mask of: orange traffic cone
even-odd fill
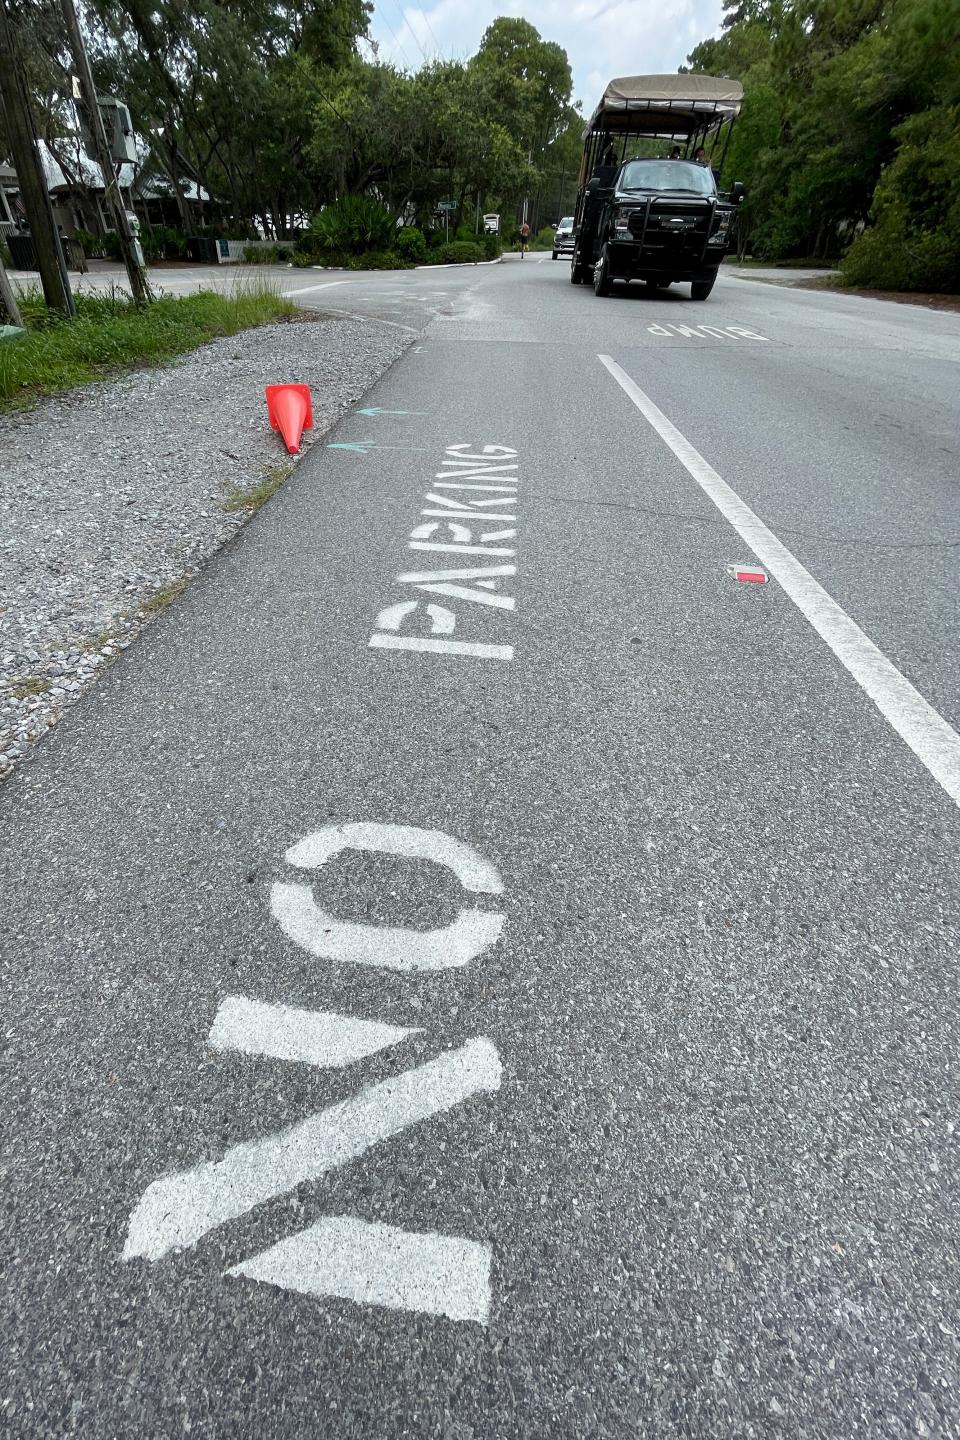
[[[268,385],[265,390],[269,420],[272,429],[280,431],[288,452],[295,455],[299,451],[303,430],[313,428],[311,397],[309,387],[302,384]]]

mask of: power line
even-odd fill
[[[425,64],[428,63],[428,57],[419,38],[407,18],[406,13],[401,7],[400,0],[393,0],[394,5],[401,20],[414,40],[420,52]]]
[[[427,26],[430,35],[433,41],[437,58],[443,60],[443,53],[429,19],[429,15],[426,8],[422,8],[421,13]]]
[[[396,32],[392,26],[381,8],[380,13],[380,17],[392,36],[398,51],[402,55],[408,69],[414,69],[407,54],[402,45]]]

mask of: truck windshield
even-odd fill
[[[699,195],[712,195],[716,193],[715,181],[710,169],[693,163],[665,160],[641,160],[628,163],[623,169],[617,187],[619,191],[644,190],[689,192]]]

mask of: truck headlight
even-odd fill
[[[629,233],[629,221],[632,211],[627,208],[621,208],[616,211],[615,218],[615,228],[618,233],[623,234]]]
[[[730,216],[721,216],[714,229],[710,242],[716,244],[725,243],[728,237],[730,226]]]

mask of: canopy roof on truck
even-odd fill
[[[736,117],[742,106],[743,88],[738,81],[699,74],[669,74],[617,78],[609,83],[585,130],[584,138],[598,131],[611,134],[624,132],[670,139],[685,139],[700,131],[705,133]]]

